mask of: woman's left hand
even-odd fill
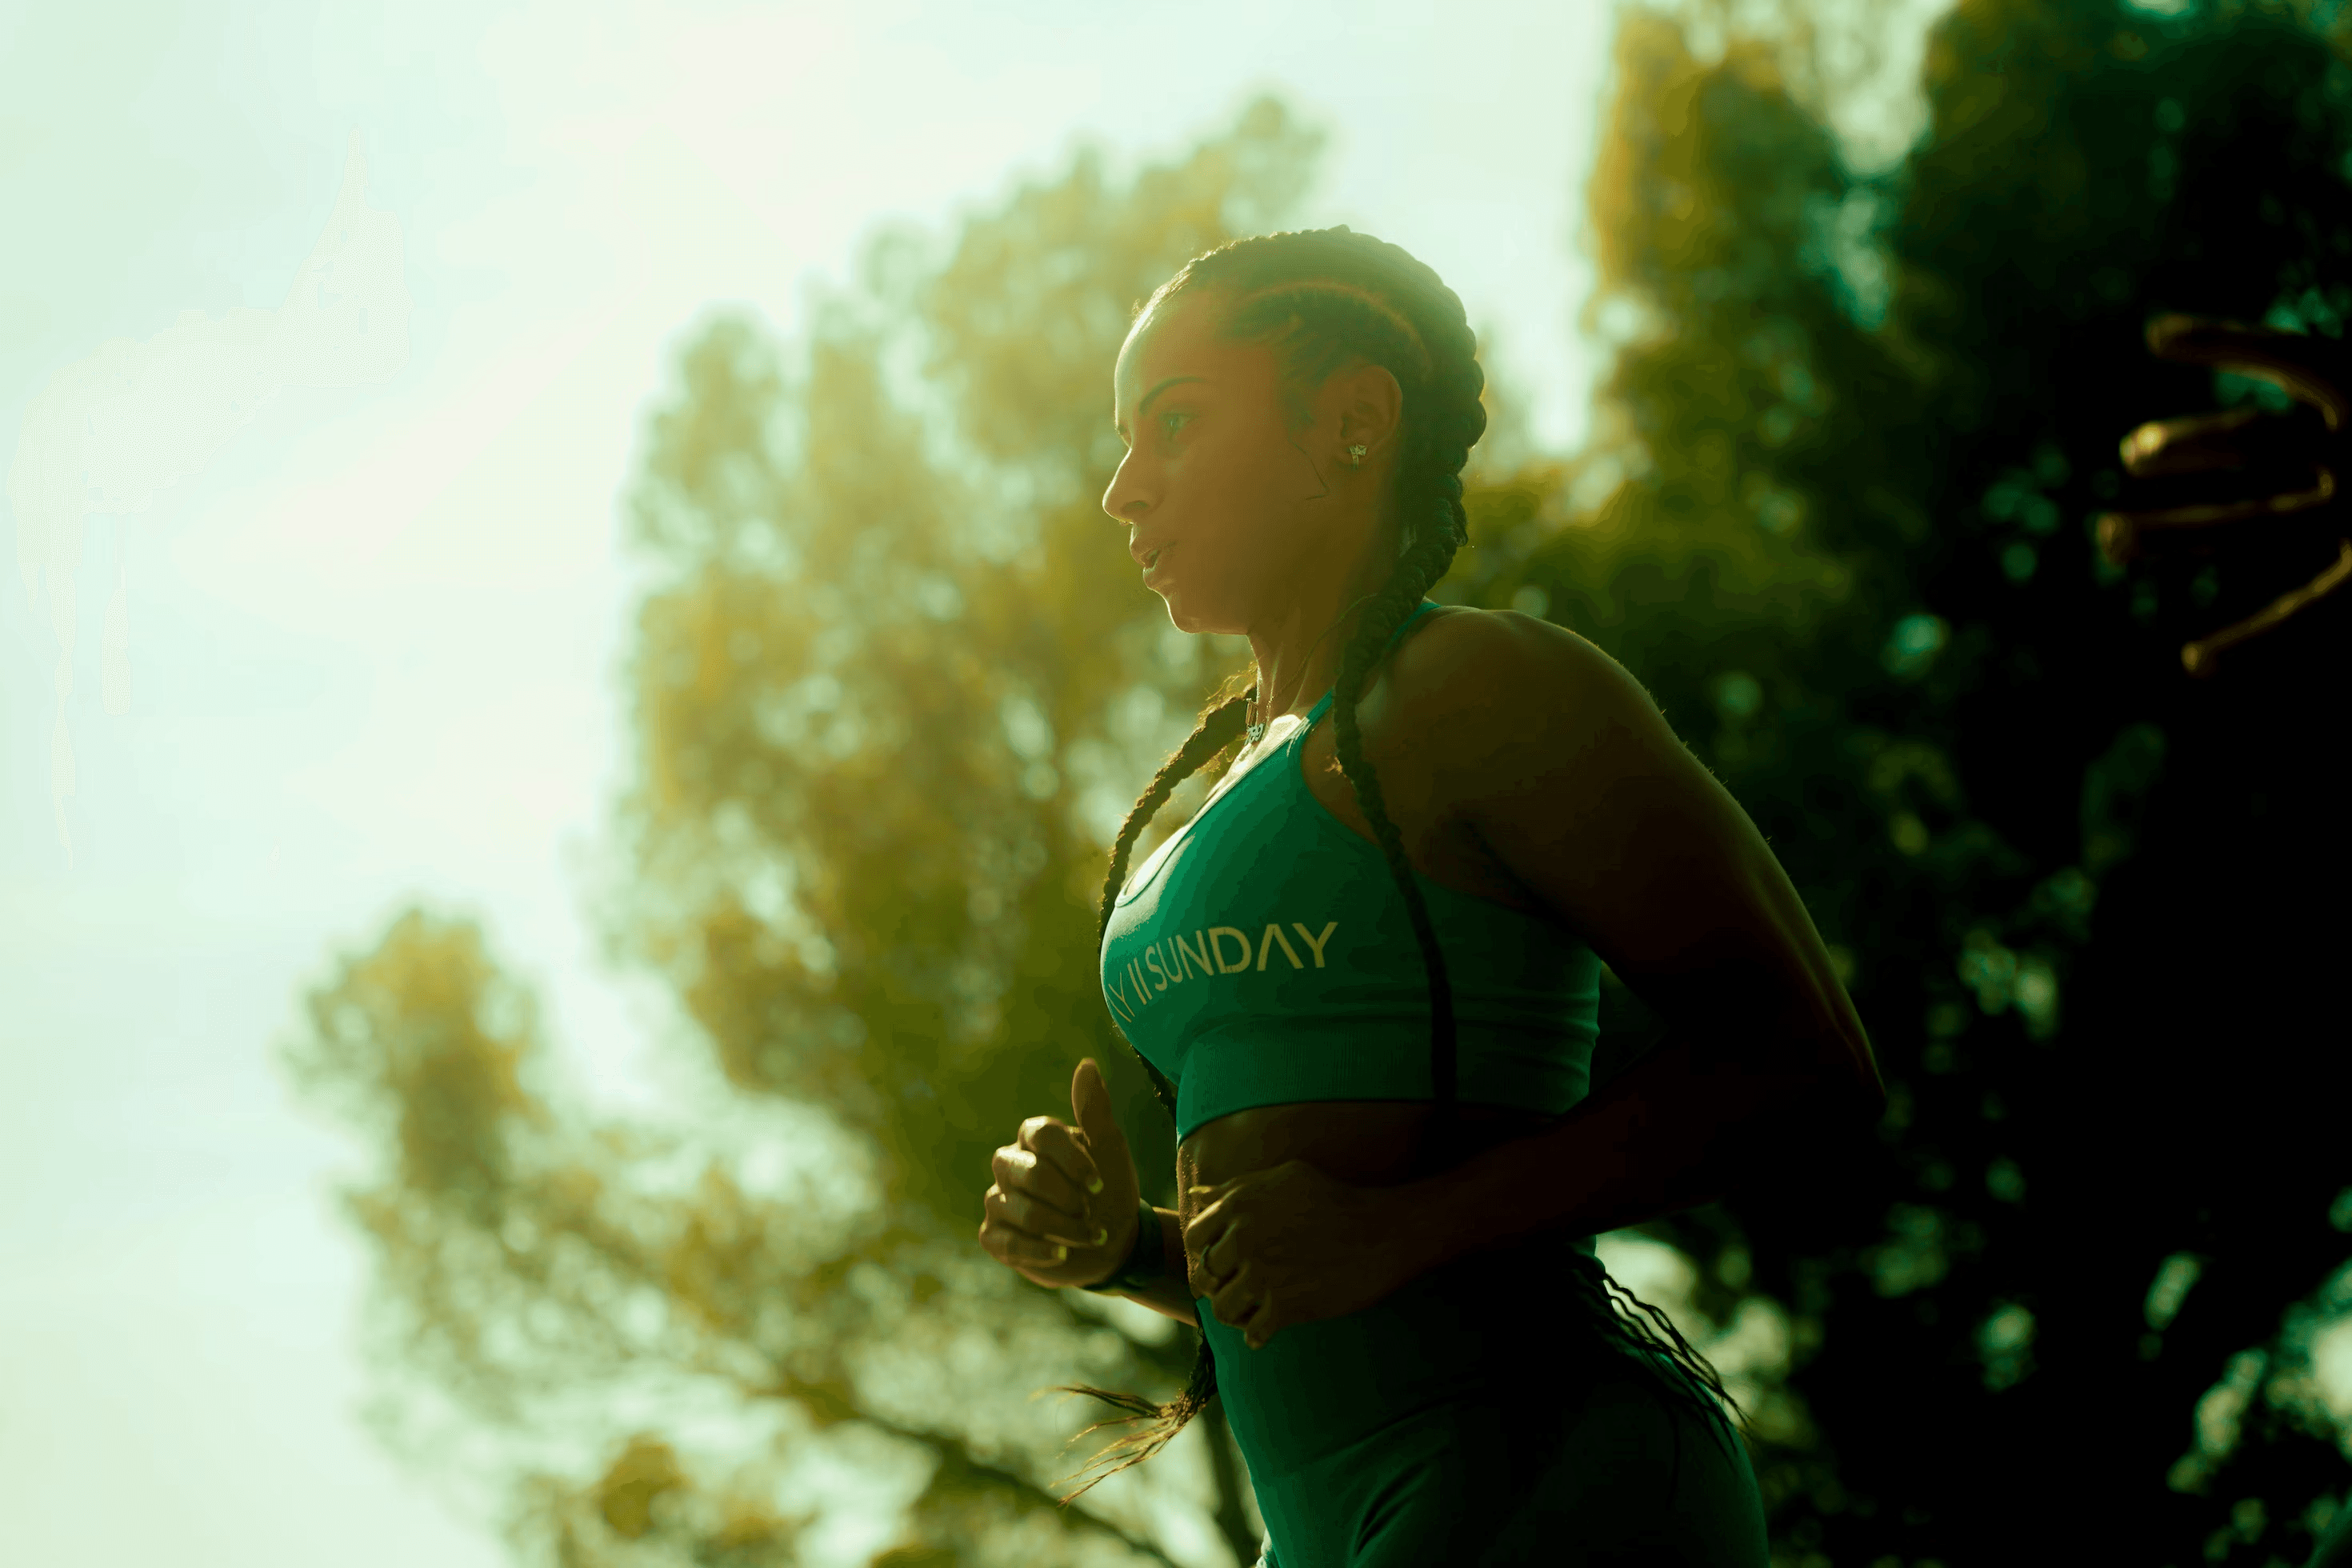
[[[1302,1160],[1263,1171],[1245,1173],[1213,1187],[1190,1189],[1208,1200],[1184,1227],[1186,1254],[1196,1258],[1217,1321],[1242,1331],[1250,1348],[1260,1348],[1284,1326],[1339,1317],[1370,1307],[1412,1278],[1394,1213],[1381,1191],[1343,1184]]]

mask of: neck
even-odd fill
[[[1334,574],[1289,600],[1249,630],[1257,677],[1258,700],[1249,718],[1261,724],[1285,714],[1304,714],[1334,683],[1364,603],[1385,586],[1394,563],[1364,563],[1344,577]]]

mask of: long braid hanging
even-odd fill
[[[1241,733],[1257,689],[1254,686],[1228,699],[1214,701],[1201,717],[1192,734],[1163,765],[1125,819],[1112,850],[1109,870],[1098,907],[1097,948],[1105,938],[1134,845],[1146,826],[1181,783],[1209,762]],[[1176,1089],[1139,1051],[1135,1053],[1172,1120],[1177,1113]]]
[[[1357,632],[1345,651],[1336,684],[1332,710],[1336,756],[1402,895],[1424,964],[1431,1012],[1431,1072],[1436,1111],[1432,1142],[1439,1151],[1450,1146],[1454,1121],[1456,1079],[1455,1021],[1443,952],[1399,831],[1387,812],[1376,772],[1363,754],[1358,704],[1374,663],[1382,656],[1398,626],[1418,605],[1430,586],[1444,574],[1458,546],[1450,519],[1406,551],[1384,588],[1367,605]]]
[[[1376,772],[1363,752],[1357,705],[1398,627],[1445,573],[1468,534],[1459,471],[1485,428],[1484,376],[1459,297],[1407,251],[1342,226],[1237,239],[1192,260],[1138,310],[1137,315],[1178,293],[1222,288],[1239,297],[1224,325],[1228,339],[1275,341],[1293,415],[1303,411],[1300,391],[1315,387],[1352,355],[1364,354],[1395,373],[1405,391],[1406,438],[1392,492],[1405,541],[1389,581],[1367,602],[1342,657],[1333,695],[1335,752],[1404,901],[1423,961],[1430,999],[1434,1151],[1449,1150],[1456,1122],[1455,1021],[1444,957],[1398,829],[1387,812]],[[1623,1288],[1593,1258],[1572,1254],[1570,1298],[1602,1333],[1632,1348],[1664,1386],[1713,1421],[1724,1403],[1748,1420],[1716,1373],[1660,1310]],[[1174,788],[1240,735],[1255,689],[1213,703],[1128,816],[1114,847],[1099,909],[1097,952],[1121,889],[1133,844]],[[1202,1334],[1185,1389],[1167,1404],[1086,1385],[1059,1385],[1064,1391],[1087,1394],[1130,1414],[1082,1430],[1149,1418],[1151,1425],[1106,1447],[1079,1474],[1127,1451],[1123,1459],[1060,1501],[1067,1503],[1107,1476],[1153,1456],[1216,1394],[1215,1360]],[[1139,1050],[1136,1055],[1173,1121],[1177,1089]],[[1640,1311],[1618,1309],[1612,1292]]]
[[[1228,699],[1212,700],[1192,732],[1161,767],[1123,822],[1111,852],[1109,867],[1098,908],[1097,952],[1106,934],[1136,841],[1178,784],[1209,762],[1243,732],[1255,686]],[[1125,1451],[1127,1457],[1059,1501],[1066,1504],[1109,1475],[1150,1458],[1177,1435],[1216,1393],[1214,1359],[1203,1335],[1185,1386],[1173,1400],[1161,1405],[1138,1395],[1086,1385],[1058,1385],[1059,1391],[1089,1394],[1129,1414],[1111,1421],[1097,1422],[1076,1435],[1080,1438],[1104,1426],[1148,1418],[1152,1424],[1111,1444],[1081,1468],[1080,1475]],[[1114,1026],[1147,1074],[1172,1122],[1177,1117],[1177,1088]]]

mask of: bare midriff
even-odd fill
[[[1454,1146],[1444,1155],[1429,1149],[1429,1129],[1436,1109],[1428,1102],[1326,1101],[1262,1107],[1233,1112],[1198,1127],[1179,1145],[1177,1159],[1179,1215],[1187,1226],[1205,1201],[1190,1192],[1195,1184],[1213,1187],[1238,1176],[1303,1160],[1338,1182],[1362,1187],[1391,1187],[1437,1173],[1496,1144],[1539,1131],[1558,1118],[1535,1111],[1489,1105],[1457,1105]],[[1194,1297],[1210,1295],[1188,1250],[1187,1277]]]

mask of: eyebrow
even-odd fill
[[[1147,416],[1153,401],[1169,386],[1183,382],[1205,382],[1207,378],[1197,375],[1186,375],[1169,378],[1159,384],[1142,401],[1136,416],[1139,420]],[[1126,434],[1125,428],[1115,422],[1113,430],[1124,437]]]

